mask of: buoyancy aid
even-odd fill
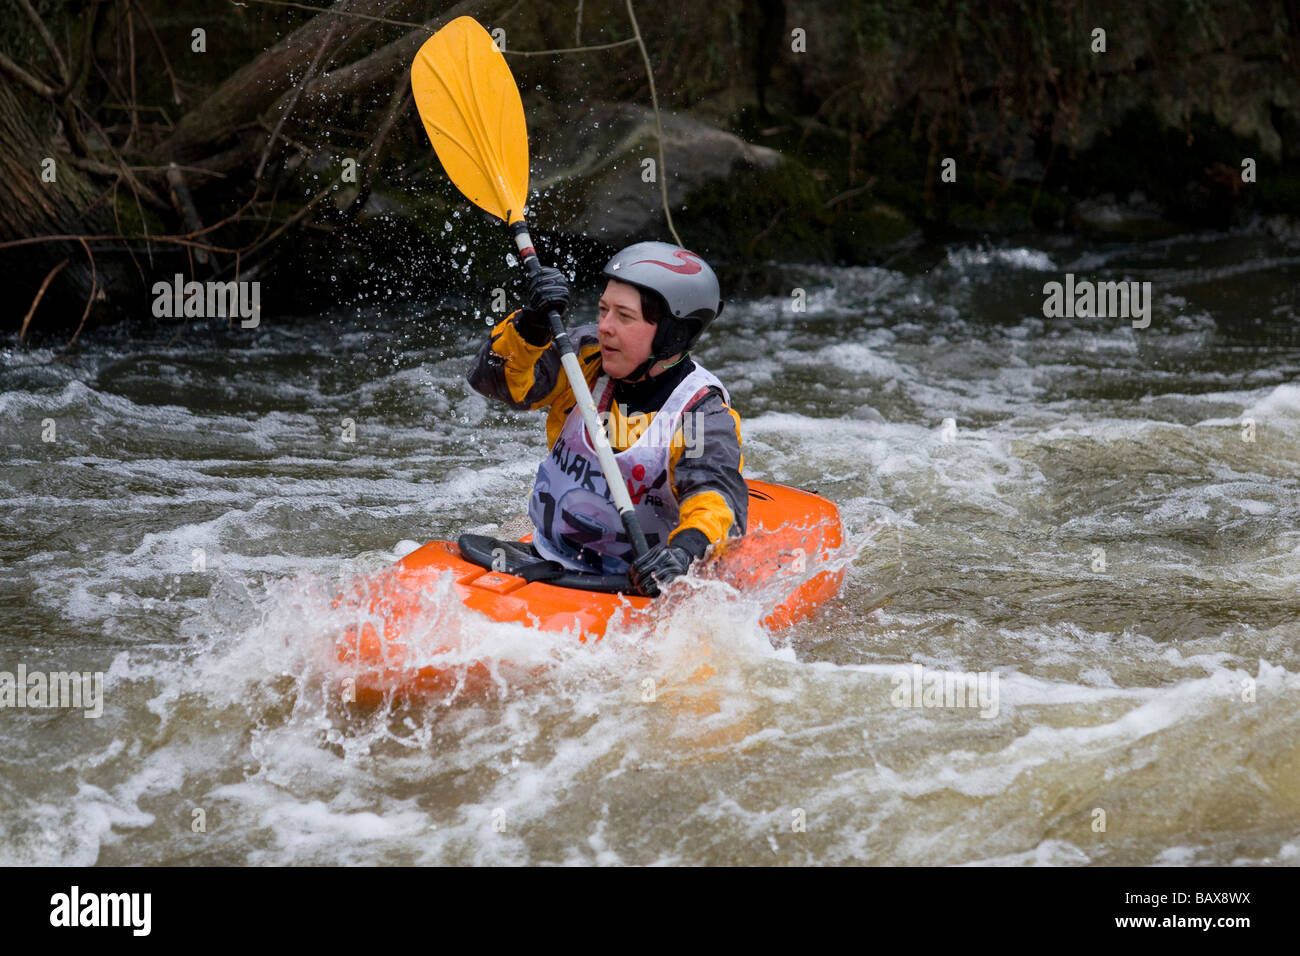
[[[578,409],[572,408],[560,433],[538,470],[530,500],[529,514],[535,529],[533,544],[540,555],[572,569],[607,574],[624,574],[634,556]],[[671,444],[678,429],[692,426],[685,409],[710,386],[719,389],[729,404],[729,395],[717,377],[697,364],[674,390],[634,444],[614,455],[649,547],[666,541],[679,522],[679,505],[669,479]],[[615,382],[601,373],[592,390],[599,414],[607,418]]]

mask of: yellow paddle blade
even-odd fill
[[[456,18],[428,39],[417,53],[411,69],[411,82],[416,104],[428,136],[450,179],[471,202],[510,224],[522,219],[529,181],[527,133],[522,102],[510,69],[485,28],[468,16]]]

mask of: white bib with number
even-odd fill
[[[633,559],[633,550],[608,488],[579,410],[574,406],[549,453],[539,467],[530,500],[529,514],[535,529],[533,543],[540,555],[574,570],[605,574],[624,574]],[[683,421],[685,408],[707,387],[718,387],[729,405],[729,395],[715,375],[697,365],[678,385],[633,445],[614,455],[649,548],[666,540],[679,521],[679,506],[668,478],[672,439],[679,426],[684,429],[687,449],[696,447],[692,439],[701,432],[694,421]],[[602,374],[593,387],[598,413],[606,413],[613,398],[614,381]]]

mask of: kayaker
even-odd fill
[[[569,332],[647,541],[648,551],[636,561],[609,493],[552,340],[547,311],[566,312],[570,297],[569,283],[558,269],[544,268],[529,283],[529,304],[501,321],[476,356],[467,378],[474,390],[521,410],[548,408],[547,439],[550,451],[538,470],[528,507],[539,555],[574,570],[606,574],[626,573],[637,592],[651,596],[724,539],[745,533],[748,491],[741,473],[740,422],[722,382],[688,356],[691,348],[723,307],[717,276],[700,256],[666,242],[641,242],[623,249],[608,262],[602,273],[608,281],[598,303],[599,322]]]

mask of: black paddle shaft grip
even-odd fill
[[[625,530],[632,545],[634,556],[639,557],[645,555],[648,550],[648,545],[634,511],[629,511],[621,515]]]
[[[532,244],[526,221],[520,219],[509,227],[521,257],[521,264],[530,280],[543,268]],[[548,317],[553,339],[561,355],[572,353],[573,349],[561,316],[557,310],[549,310]]]

